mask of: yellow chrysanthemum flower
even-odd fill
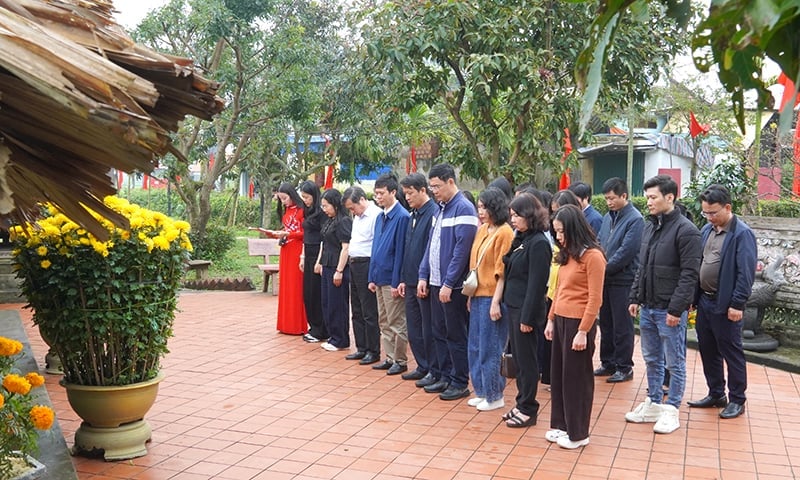
[[[40,262],[40,265],[42,269],[48,269],[52,264],[50,260],[45,259]]]
[[[0,356],[13,356],[19,354],[23,349],[23,344],[16,340],[11,339],[4,337],[0,337]]]
[[[43,246],[39,246],[36,250],[36,253],[40,256],[46,256],[48,252],[48,250],[46,246],[42,245]]]
[[[3,381],[3,386],[8,392],[17,394],[22,395],[26,395],[30,392],[31,386],[30,382],[23,377],[16,374],[7,374]]]
[[[25,379],[30,383],[33,388],[38,387],[44,385],[45,381],[44,377],[39,374],[35,372],[31,372],[25,375]]]
[[[170,249],[170,242],[163,236],[159,235],[159,236],[153,238],[153,240],[155,247],[161,250],[166,251]]]
[[[43,430],[50,429],[53,423],[55,415],[53,410],[49,407],[41,405],[36,405],[31,408],[29,416],[36,429]]]
[[[4,405],[5,401],[4,395],[0,394],[0,409],[2,409]]]

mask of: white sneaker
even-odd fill
[[[550,442],[555,443],[557,442],[559,438],[565,437],[569,434],[567,432],[559,429],[554,429],[547,431],[545,435],[545,439]]]
[[[671,405],[666,404],[662,406],[662,413],[655,425],[653,429],[655,433],[668,434],[676,430],[680,427],[679,418],[679,410]]]
[[[495,401],[489,402],[485,399],[480,403],[476,407],[478,411],[489,411],[498,409],[503,408],[505,404],[503,397]]]
[[[339,348],[327,342],[323,342],[320,346],[327,351],[333,352],[336,351],[340,350]]]
[[[467,401],[467,405],[474,407],[477,407],[480,403],[485,401],[485,398],[481,397],[476,397],[472,398]]]
[[[557,443],[561,448],[570,449],[575,449],[589,444],[589,437],[578,441],[571,441],[567,435],[558,438]]]
[[[661,416],[662,410],[662,404],[653,404],[649,397],[634,410],[625,414],[626,421],[634,423],[653,423],[658,421]]]

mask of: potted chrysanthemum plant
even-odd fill
[[[39,430],[49,430],[54,420],[54,412],[50,407],[37,404],[31,393],[32,389],[44,385],[44,378],[36,372],[22,373],[14,364],[23,352],[23,344],[17,340],[0,336],[0,378],[2,382],[0,389],[0,479],[14,479],[26,474],[31,479],[30,471],[43,471],[43,466],[32,457],[38,453]]]
[[[60,357],[64,374],[62,381],[72,407],[84,422],[76,433],[75,446],[78,451],[104,450],[105,459],[132,458],[146,454],[145,444],[150,438],[150,427],[142,418],[154,401],[160,379],[160,361],[168,351],[166,342],[171,337],[178,290],[191,247],[188,222],[173,220],[161,213],[148,210],[114,196],[104,198],[104,204],[129,220],[130,230],[120,228],[98,214],[92,214],[108,231],[108,240],[100,240],[52,206],[44,207],[44,216],[34,223],[12,227],[13,253],[22,292],[44,339]],[[144,398],[133,397],[135,393],[145,393]],[[117,437],[122,434],[127,438],[124,442]]]

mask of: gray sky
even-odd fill
[[[133,29],[144,17],[150,10],[166,4],[168,0],[113,0],[115,8],[119,13],[116,14],[116,20],[123,26],[128,29]]]

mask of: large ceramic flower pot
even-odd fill
[[[76,432],[73,454],[86,453],[93,454],[102,450],[105,460],[117,460],[133,458],[145,455],[147,451],[145,445],[151,439],[151,428],[143,418],[154,403],[158,389],[158,385],[164,378],[162,373],[150,381],[124,386],[88,386],[69,384],[62,381],[61,385],[66,388],[68,401],[73,409],[84,421]]]
[[[62,381],[61,384],[66,390],[69,403],[78,416],[91,426],[104,428],[115,427],[142,419],[152,406],[156,398],[158,390],[158,384],[165,378],[161,373],[155,378],[145,382],[122,386],[89,386],[69,384]]]

